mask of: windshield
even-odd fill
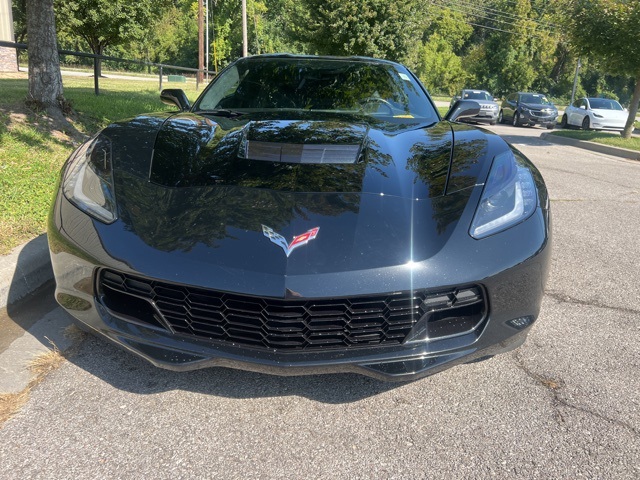
[[[486,100],[493,101],[493,97],[486,92],[484,91],[463,91],[462,99],[466,99],[481,100]]]
[[[601,109],[618,110],[622,112],[623,108],[616,100],[597,98],[589,98],[589,102],[592,109]]]
[[[526,93],[520,95],[520,102],[525,103],[535,104],[548,105],[552,105],[552,101],[548,100],[546,96],[539,94]]]
[[[295,110],[368,114],[384,118],[421,119],[438,119],[427,96],[406,70],[391,64],[337,59],[253,57],[239,60],[220,74],[212,84],[203,94],[194,107],[197,112],[227,110],[241,113]]]

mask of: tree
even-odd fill
[[[404,62],[413,68],[420,43],[417,39],[422,37],[425,9],[419,1],[409,0],[401,2],[390,2],[386,0],[302,0],[296,8],[294,20],[290,26],[293,36],[308,45],[309,50],[322,54],[339,55],[360,55],[385,58]]]
[[[132,2],[124,0],[70,0],[56,2],[56,10],[61,23],[61,27],[73,35],[80,37],[85,40],[94,54],[103,55],[107,46],[124,44],[143,37],[150,24],[163,9],[165,1],[139,0]],[[101,61],[98,61],[98,75],[101,75]]]
[[[640,40],[638,27],[640,23],[640,5],[637,1],[627,0],[573,0],[569,5],[568,18],[570,34],[574,45],[581,54],[590,56],[597,59],[610,73],[627,75],[635,79],[635,86],[629,109],[629,115],[622,135],[625,139],[631,137],[640,99]]]
[[[29,71],[28,80],[29,104],[39,109],[45,109],[53,118],[62,119],[62,109],[65,104],[63,93],[63,87],[58,55],[53,0],[27,0],[26,6],[28,45],[28,61]]]
[[[432,22],[425,32],[428,39],[420,49],[417,64],[416,73],[424,84],[431,92],[444,93],[451,95],[468,85],[472,77],[464,67],[461,58],[458,54],[473,32],[472,27],[466,23],[461,13],[445,8],[436,11]]]

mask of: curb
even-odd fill
[[[540,138],[552,143],[577,147],[587,150],[608,155],[634,160],[640,160],[640,152],[632,150],[595,143],[552,134],[548,132],[543,132],[540,136]]]
[[[54,277],[50,259],[46,234],[43,234],[15,248],[9,255],[0,256],[0,309],[23,298]]]

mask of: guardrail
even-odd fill
[[[94,86],[95,94],[99,96],[99,77],[98,72],[98,60],[114,61],[141,65],[148,66],[157,67],[159,74],[159,90],[162,90],[163,76],[163,68],[180,71],[196,72],[196,89],[198,89],[200,81],[198,73],[217,75],[217,72],[186,67],[136,60],[132,60],[109,56],[66,50],[62,49],[58,49],[59,54],[75,56],[85,58],[93,58],[94,68]],[[15,48],[21,50],[28,50],[28,45],[23,43],[0,41],[0,47]]]

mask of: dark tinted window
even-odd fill
[[[545,96],[540,94],[530,93],[524,93],[520,95],[520,102],[532,104],[550,105],[553,103]]]
[[[267,57],[240,60],[224,71],[206,91],[196,104],[196,109],[201,111],[225,109],[244,112],[283,110],[297,110],[356,113],[407,119],[437,119],[436,114],[425,93],[405,69],[386,63],[315,58],[279,58]]]
[[[589,101],[592,109],[606,109],[622,111],[623,107],[616,101],[611,99],[591,98]]]
[[[484,91],[478,91],[465,90],[463,93],[462,98],[464,99],[483,100],[487,100],[492,101],[493,97],[486,92]]]

